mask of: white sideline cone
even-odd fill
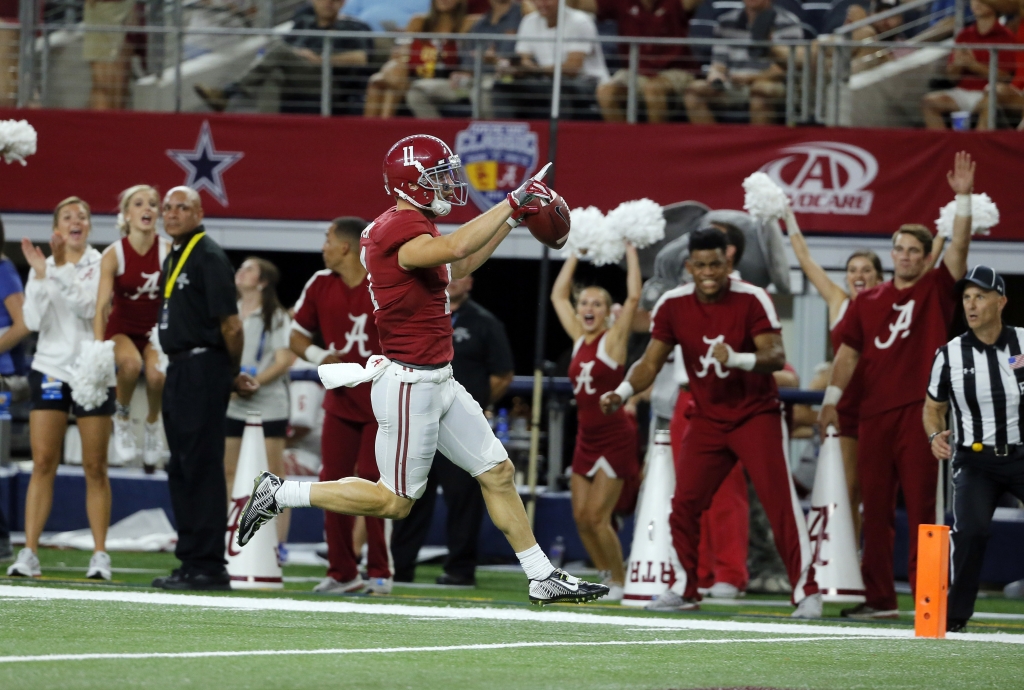
[[[672,560],[672,543],[669,525],[671,501],[675,486],[675,479],[669,431],[659,430],[654,433],[654,443],[648,459],[646,474],[642,487],[627,570],[622,605],[641,607],[669,588],[673,571]]]
[[[828,426],[826,439],[821,445],[811,500],[811,508],[807,518],[816,580],[826,602],[865,602],[865,589],[857,556],[857,549],[839,438],[834,427]]]
[[[277,559],[277,548],[276,523],[272,521],[264,525],[252,538],[244,548],[238,546],[236,539],[240,515],[252,491],[254,478],[268,468],[261,418],[259,412],[249,412],[246,419],[228,514],[226,540],[227,569],[230,576],[232,589],[283,589],[282,572]]]

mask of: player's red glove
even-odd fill
[[[549,162],[536,174],[528,179],[518,188],[507,195],[507,199],[513,211],[518,213],[522,207],[534,198],[539,198],[549,203],[556,194],[542,181],[551,165]],[[513,217],[519,220],[523,216],[520,214],[517,218],[514,213]]]

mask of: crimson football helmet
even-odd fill
[[[386,154],[383,165],[383,173],[386,192],[393,197],[402,199],[422,209],[431,211],[438,216],[445,216],[450,212],[452,205],[461,206],[466,204],[468,196],[468,186],[459,156],[455,155],[444,141],[431,135],[411,135],[396,142]]]

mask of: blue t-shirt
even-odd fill
[[[24,292],[23,284],[12,261],[6,258],[0,258],[0,328],[6,328],[12,325],[13,321],[4,303],[7,297],[13,294]],[[18,364],[23,357],[20,344],[11,351],[0,353],[0,375],[12,375],[20,372]]]

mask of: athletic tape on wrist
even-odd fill
[[[614,391],[624,402],[634,395],[634,388],[628,381],[624,380]]]
[[[727,368],[737,368],[746,371],[752,371],[756,364],[756,353],[738,353],[730,349],[726,364]]]
[[[822,406],[830,405],[834,406],[837,405],[840,400],[843,393],[843,389],[837,386],[829,385],[826,389],[823,397]]]
[[[970,217],[972,214],[972,198],[970,194],[957,194],[955,198],[956,204],[956,216],[963,217]]]
[[[313,344],[310,344],[303,353],[306,360],[318,365],[320,365],[330,352]]]

